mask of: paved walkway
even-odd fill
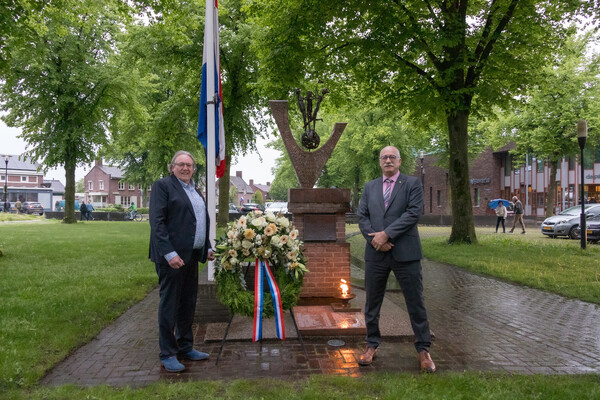
[[[600,307],[590,304],[468,273],[446,265],[425,260],[424,265],[425,293],[431,327],[437,337],[430,351],[440,371],[497,371],[523,373],[562,374],[600,373]],[[217,366],[215,362],[220,342],[204,342],[206,325],[196,326],[196,347],[211,354],[210,361],[186,362],[187,370],[180,374],[170,374],[161,369],[158,357],[156,317],[158,291],[154,290],[142,301],[130,309],[89,343],[79,349],[57,366],[42,380],[42,384],[57,385],[70,383],[85,386],[102,384],[140,386],[159,380],[209,380],[265,377],[295,379],[315,374],[328,374],[358,376],[375,371],[406,372],[419,373],[414,347],[408,340],[387,339],[381,346],[374,363],[368,367],[358,367],[357,359],[364,345],[362,337],[344,338],[346,344],[341,347],[329,346],[327,338],[304,338],[306,356],[297,340],[265,340],[259,344],[248,340],[227,342]],[[387,292],[388,307],[396,307],[399,315],[405,313],[402,293]]]

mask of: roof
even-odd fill
[[[23,170],[38,171],[39,163],[33,161],[30,157],[26,157],[22,155],[8,155],[9,157],[8,164],[7,168],[14,170]],[[2,157],[1,163],[2,167],[6,166]]]
[[[255,184],[253,185],[261,191],[265,192],[269,192],[270,190],[270,185],[259,184]]]
[[[51,180],[44,180],[42,184],[42,187],[52,188],[53,193],[64,193],[65,191],[65,187],[62,182],[58,180],[53,179]]]
[[[120,179],[124,177],[124,172],[121,168],[113,166],[99,166],[98,168],[102,169],[101,170],[112,178],[116,179]]]
[[[235,176],[230,176],[230,184],[235,186],[237,188],[238,192],[244,192],[249,194],[253,194],[254,193],[254,189],[245,182],[241,177]]]

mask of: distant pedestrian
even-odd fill
[[[92,217],[92,211],[96,210],[95,209],[92,204],[91,202],[87,204],[86,209],[86,220],[91,220],[95,219]]]
[[[496,233],[498,232],[499,224],[502,223],[503,231],[504,234],[505,232],[505,221],[507,214],[507,210],[502,201],[501,200],[495,210],[497,217],[496,229]]]
[[[519,222],[522,228],[522,234],[526,234],[526,231],[523,219],[524,214],[524,210],[523,205],[517,196],[513,196],[512,200],[514,204],[514,216],[512,229],[510,231],[512,234],[516,226],[517,222]]]
[[[21,213],[22,205],[21,201],[17,199],[17,201],[15,203],[15,207],[17,211],[17,214],[20,214]]]
[[[81,222],[85,217],[87,220],[87,209],[86,205],[84,201],[82,201],[80,205],[80,218]]]

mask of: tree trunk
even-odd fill
[[[449,134],[449,179],[451,188],[452,212],[453,221],[451,234],[449,239],[449,243],[459,242],[468,243],[477,243],[473,219],[472,201],[471,197],[469,181],[468,148],[468,119],[469,115],[468,106],[461,110],[452,110],[448,112],[447,119]]]
[[[217,227],[226,227],[229,220],[229,201],[230,203],[229,194],[230,178],[231,156],[231,146],[227,146],[226,151],[226,169],[223,177],[219,178],[219,195],[218,204]]]
[[[545,216],[550,217],[554,215],[555,199],[556,181],[557,165],[556,161],[551,160],[550,164],[551,164],[550,174],[546,199],[546,207]]]
[[[65,177],[66,181],[65,190],[65,212],[64,216],[63,223],[77,223],[77,219],[75,215],[74,202],[75,204],[75,165],[70,166],[65,163]]]

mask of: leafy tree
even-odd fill
[[[400,112],[409,111],[411,117],[425,126],[446,126],[443,141],[447,143],[449,174],[452,197],[453,226],[449,241],[476,242],[469,183],[468,148],[468,127],[471,113],[484,114],[493,104],[506,104],[525,90],[535,77],[546,57],[564,38],[569,29],[567,21],[594,4],[579,0],[505,0],[489,1],[471,0],[428,2],[416,0],[374,1],[359,0],[306,2],[302,0],[254,0],[249,7],[261,27],[258,47],[263,71],[263,85],[274,93],[286,93],[305,79],[323,78],[342,103],[350,94],[349,81],[362,88],[361,99],[377,99],[380,104]]]
[[[259,191],[255,191],[255,192],[252,196],[252,202],[261,205],[265,202],[263,200],[262,193]]]
[[[83,178],[79,179],[81,180],[76,181],[75,188],[75,192],[78,193],[84,193],[85,191],[85,179]]]
[[[590,136],[586,147],[591,148],[596,144],[600,144],[599,138],[600,116],[600,83],[597,76],[600,71],[600,58],[598,54],[586,56],[588,45],[595,40],[589,33],[581,37],[571,37],[556,55],[553,61],[542,70],[544,77],[543,83],[536,86],[520,105],[501,114],[500,120],[489,122],[487,128],[493,136],[491,140],[497,147],[512,141],[518,145],[512,153],[515,158],[523,160],[525,155],[534,156],[539,161],[548,161],[551,167],[550,177],[556,177],[557,166],[565,155],[579,155],[579,146],[577,140],[577,120],[587,119]],[[549,179],[546,200],[546,216],[552,216],[554,212],[556,179]]]
[[[239,205],[241,205],[237,203],[239,202],[238,196],[238,192],[237,189],[234,185],[230,185],[229,192],[229,202]]]
[[[109,62],[115,50],[118,37],[126,22],[127,5],[117,0],[109,0],[101,2],[86,0],[75,2],[51,1],[41,8],[39,13],[26,14],[25,18],[14,21],[20,34],[7,38],[2,52],[7,55],[6,68],[2,74],[3,80],[0,89],[1,108],[9,113],[2,119],[10,126],[23,128],[21,136],[26,142],[28,147],[27,155],[40,160],[45,170],[62,165],[66,172],[65,201],[65,222],[75,223],[74,202],[76,166],[87,164],[94,159],[97,147],[105,143],[107,122],[114,107],[126,100],[126,94],[121,92],[122,73]]]

